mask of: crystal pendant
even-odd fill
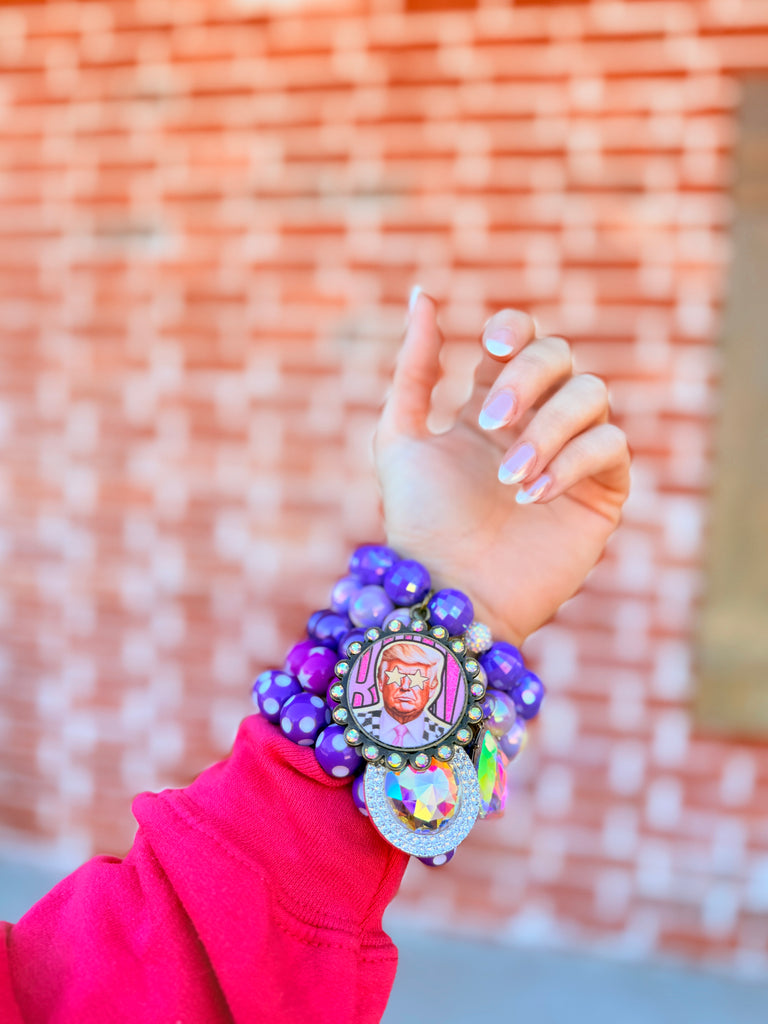
[[[408,767],[398,773],[389,771],[384,782],[385,794],[399,820],[413,832],[427,834],[445,828],[460,806],[460,791],[457,777],[452,768],[433,759],[426,771],[418,772]]]
[[[483,733],[478,744],[476,762],[481,804],[479,815],[482,819],[503,813],[506,800],[506,768],[507,760],[501,750],[497,740],[488,727]]]

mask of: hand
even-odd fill
[[[433,586],[451,586],[466,592],[474,602],[476,617],[490,626],[495,636],[518,644],[552,617],[562,603],[575,593],[601,555],[610,534],[616,528],[629,487],[629,455],[625,434],[609,421],[607,389],[601,379],[589,374],[573,375],[570,346],[560,337],[536,337],[534,320],[522,311],[504,310],[492,317],[483,331],[483,356],[477,369],[471,397],[448,433],[434,435],[427,426],[432,390],[440,375],[439,356],[442,341],[433,300],[420,291],[412,303],[409,323],[396,366],[393,384],[376,432],[374,454],[382,494],[387,541],[401,556],[421,560],[432,573]]]

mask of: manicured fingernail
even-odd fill
[[[415,307],[419,296],[423,291],[422,287],[415,283],[410,293],[408,307],[409,315],[413,313]]]
[[[490,354],[497,357],[504,357],[510,355],[514,350],[513,339],[512,332],[507,328],[498,328],[496,331],[485,339],[485,347]]]
[[[507,421],[515,406],[515,397],[513,393],[507,390],[501,390],[488,396],[480,412],[478,422],[483,430],[493,430],[499,428]]]
[[[516,502],[521,505],[531,504],[537,501],[541,498],[551,481],[550,475],[543,474],[526,489],[520,489],[516,495]]]
[[[520,482],[526,476],[535,457],[536,453],[532,445],[525,443],[518,447],[500,467],[498,473],[499,480],[505,484],[512,484]]]

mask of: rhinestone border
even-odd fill
[[[364,779],[364,796],[370,818],[381,835],[394,846],[404,852],[420,857],[432,857],[451,851],[466,838],[477,820],[481,804],[479,782],[472,761],[463,749],[456,747],[452,760],[442,767],[452,769],[458,777],[461,801],[458,812],[445,829],[432,835],[415,834],[400,821],[389,803],[384,790],[385,779],[390,769],[380,764],[370,764],[366,767]]]

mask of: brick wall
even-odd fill
[[[40,842],[64,863],[96,851],[118,852],[131,842],[130,796],[139,789],[181,784],[229,748],[254,673],[279,662],[312,608],[321,606],[353,543],[380,535],[368,446],[414,280],[440,298],[458,387],[480,322],[502,304],[529,308],[544,327],[573,339],[579,366],[608,377],[616,415],[635,449],[634,488],[623,527],[584,590],[527,647],[552,692],[545,714],[516,772],[507,816],[480,826],[445,871],[409,868],[399,912],[512,941],[591,942],[619,952],[700,954],[761,970],[768,954],[768,748],[699,735],[691,720],[692,634],[701,570],[718,376],[716,341],[729,256],[729,173],[741,76],[768,72],[768,9],[762,0],[643,0],[460,5],[390,0],[276,3],[116,0],[116,2],[0,4],[0,783],[0,813],[6,844]]]

